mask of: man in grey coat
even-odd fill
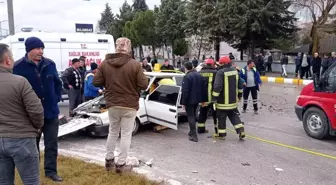
[[[0,109],[1,116],[0,117],[0,185],[9,185],[14,184],[15,168],[16,167],[24,184],[39,185],[39,154],[37,149],[36,138],[44,123],[44,111],[40,100],[32,88],[29,82],[23,77],[12,74],[12,71],[14,64],[12,53],[7,45],[3,44],[0,44],[0,100],[1,104]]]

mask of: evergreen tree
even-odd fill
[[[220,14],[220,19],[223,26],[222,31],[229,33],[228,41],[234,46],[242,50],[250,46],[250,55],[254,54],[254,48],[267,49],[272,47],[276,41],[276,39],[282,38],[284,39],[291,38],[293,34],[297,29],[294,23],[296,19],[293,12],[287,11],[292,2],[281,0],[229,0],[225,3],[221,3]]]
[[[98,22],[98,26],[100,31],[107,31],[107,33],[112,34],[110,33],[109,32],[111,24],[115,21],[115,17],[112,12],[112,10],[108,3],[105,4],[105,9],[101,14],[101,18]]]
[[[145,11],[149,10],[148,9],[148,7],[146,3],[146,0],[133,0],[133,4],[132,7],[134,12]]]
[[[115,40],[120,37],[123,36],[123,30],[125,26],[126,22],[131,21],[132,21],[134,16],[133,15],[132,9],[130,5],[129,5],[126,0],[120,9],[120,13],[116,15],[116,20],[110,28],[110,32],[114,37]]]
[[[158,35],[156,34],[155,25],[156,17],[154,11],[150,10],[145,11],[137,13],[133,21],[133,26],[136,33],[139,39],[139,42],[143,45],[148,45],[152,46],[153,52],[154,56],[155,54],[155,49],[158,44],[160,44],[160,40]]]
[[[215,14],[214,15],[216,5],[217,5],[215,0],[192,0],[187,4],[186,17],[187,15],[187,20],[185,25],[186,32],[189,37],[195,36],[193,37],[200,38],[196,40],[200,40],[199,45],[197,48],[198,56],[198,60],[200,57],[200,53],[203,48],[203,44],[204,44],[204,48],[208,44],[210,33],[213,32],[213,24],[215,17],[216,19]]]
[[[173,49],[175,40],[185,38],[184,30],[185,32],[184,25],[186,20],[185,9],[185,2],[181,0],[161,0],[160,10],[157,14],[156,25],[157,32],[163,39],[165,44],[171,44]],[[173,62],[175,58],[173,54]]]

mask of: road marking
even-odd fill
[[[313,151],[298,147],[277,142],[265,139],[250,135],[247,134],[246,137],[252,139],[260,141],[266,143],[276,145],[282,147],[291,149],[307,153],[317,156],[323,157],[336,160],[336,156],[334,156]],[[231,129],[227,129],[231,132],[235,133],[237,132]]]

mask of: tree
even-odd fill
[[[184,56],[188,51],[188,43],[184,40],[186,39],[178,39],[174,41],[175,43],[174,42],[173,54],[175,55]]]
[[[187,4],[186,17],[187,15],[187,20],[184,26],[189,37],[193,37],[192,42],[191,40],[191,45],[195,45],[192,48],[197,50],[197,58],[200,59],[200,54],[204,47],[209,47],[209,34],[211,32],[213,24],[212,23],[215,18],[214,15],[214,10],[216,3],[216,1],[212,0],[192,0]]]
[[[133,19],[134,15],[131,7],[126,0],[120,9],[120,13],[116,15],[116,19],[113,23],[109,28],[109,33],[113,35],[115,40],[120,37],[123,36],[123,30],[125,26],[126,22],[134,20]]]
[[[280,38],[286,39],[291,38],[293,34],[297,29],[294,23],[296,20],[294,13],[289,11],[288,9],[291,4],[289,1],[277,0],[228,0],[227,2],[221,3],[220,11],[220,22],[222,25],[222,32],[226,33],[228,42],[242,51],[244,49],[250,48],[250,57],[254,52],[254,48],[268,49],[272,48],[276,40]]]
[[[164,41],[164,43],[167,47],[167,44],[171,44],[173,49],[174,48],[175,40],[185,38],[184,30],[185,32],[184,25],[186,20],[185,9],[185,2],[181,0],[161,0],[160,10],[157,14],[156,25],[156,29],[157,33],[161,35]],[[173,54],[173,59],[175,65],[175,58]]]
[[[146,0],[133,0],[133,4],[132,7],[134,12],[145,11],[149,10],[148,9],[148,7],[146,3]]]
[[[101,18],[98,22],[98,27],[100,31],[107,31],[107,33],[112,34],[109,31],[111,30],[109,29],[111,25],[111,24],[115,22],[115,17],[112,12],[112,10],[108,3],[105,4],[105,9],[101,14]]]
[[[134,20],[133,21],[132,20],[134,29],[139,39],[140,44],[143,45],[148,45],[152,46],[153,53],[155,56],[155,52],[156,46],[160,44],[160,40],[159,35],[156,34],[155,27],[155,23],[156,17],[154,11],[150,10],[149,10],[142,12],[138,12]]]
[[[132,43],[132,53],[134,53],[134,48],[138,47],[140,44],[138,36],[135,29],[134,30],[134,25],[132,21],[127,21],[123,29],[123,35],[121,35],[130,39]]]
[[[306,12],[305,13],[304,15],[308,17],[312,22],[312,26],[310,34],[312,41],[312,51],[313,53],[318,52],[319,48],[319,41],[320,39],[319,30],[328,29],[327,22],[328,21],[330,17],[334,17],[335,15],[335,9],[336,1],[334,0],[291,0],[295,3],[296,7]]]
[[[213,49],[213,44],[212,42],[207,35],[202,35],[198,36],[194,35],[194,36],[189,37],[189,45],[191,49],[192,55],[196,56],[200,61],[201,54],[202,52],[204,55],[208,55]]]

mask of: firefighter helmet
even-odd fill
[[[215,63],[213,59],[210,58],[205,60],[205,64],[208,64],[213,65]]]
[[[232,61],[231,60],[228,56],[224,56],[220,58],[219,61],[220,64],[228,64]]]

